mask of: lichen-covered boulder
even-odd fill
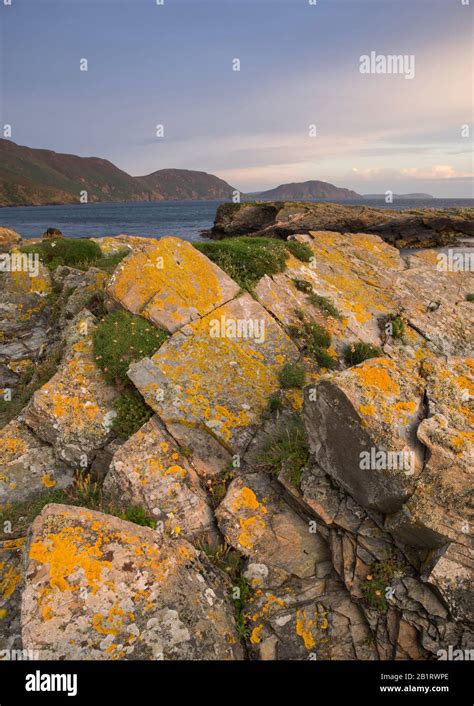
[[[474,359],[450,358],[446,360],[431,358],[423,363],[421,372],[426,382],[426,396],[428,403],[428,413],[417,428],[417,435],[428,451],[423,471],[415,490],[402,509],[388,519],[387,527],[403,540],[415,546],[436,548],[452,540],[468,546],[472,537],[472,513],[469,509],[467,498],[472,487],[472,469],[474,460],[473,429]]]
[[[329,556],[327,545],[315,532],[311,532],[309,523],[303,520],[282,498],[281,494],[265,473],[251,473],[238,477],[232,481],[222,502],[217,509],[216,515],[219,526],[227,542],[251,559],[252,563],[266,567],[265,574],[274,573],[275,579],[269,578],[265,583],[279,581],[289,576],[294,575],[305,578],[316,575],[318,563],[326,562]]]
[[[373,358],[341,373],[333,374],[306,388],[304,411],[311,447],[317,463],[364,507],[384,513],[396,512],[410,495],[423,465],[423,447],[416,437],[416,429],[424,415],[422,381],[417,374],[417,367],[410,362],[396,362],[388,358]]]
[[[320,535],[316,522],[303,519],[287,503],[277,485],[265,473],[248,473],[232,481],[216,514],[220,528],[227,542],[248,559],[244,574],[250,586],[250,593],[244,601],[243,618],[251,655],[261,659],[372,659],[375,655],[374,649],[367,644],[370,632],[362,611],[350,602],[350,596],[338,578],[331,564],[329,548]]]
[[[227,596],[227,579],[184,539],[169,539],[162,533],[106,515],[81,508],[49,504],[33,523],[28,552],[26,583],[22,598],[22,636],[25,649],[38,650],[42,659],[136,660],[183,659],[216,660],[241,658],[242,652],[237,637],[232,606]]]
[[[21,650],[21,634],[20,611],[21,591],[23,580],[23,552],[26,538],[17,538],[0,541],[0,660],[12,658],[11,651]]]
[[[37,262],[34,269],[29,272],[25,269],[0,272],[0,388],[9,388],[17,383],[25,366],[38,360],[47,345],[51,310],[48,304],[52,290],[50,274],[44,266]],[[20,256],[16,251],[13,255]],[[26,253],[21,256],[27,258]]]
[[[190,540],[200,537],[204,539],[215,534],[214,518],[205,493],[200,484],[199,478],[171,436],[166,431],[155,416],[120,447],[114,455],[104,485],[104,492],[118,503],[143,507],[175,536],[181,535]]]
[[[297,324],[296,310],[303,310],[307,317],[325,325],[333,336],[336,348],[340,349],[350,340],[362,340],[379,346],[382,340],[382,328],[379,321],[397,311],[397,303],[392,290],[395,279],[399,273],[405,269],[405,265],[397,250],[375,235],[315,231],[305,235],[293,236],[296,240],[308,244],[313,253],[312,262],[304,263],[293,257],[289,258],[285,273],[265,277],[257,284],[256,293],[260,302],[279,320],[286,325]],[[330,301],[338,312],[338,316],[324,316],[324,311],[311,297],[311,293]],[[301,282],[307,288],[307,292],[301,290]]]
[[[64,357],[56,374],[41,388],[34,395],[23,415],[25,422],[38,436],[51,444],[59,458],[72,465],[83,468],[90,465],[95,451],[104,446],[110,437],[111,425],[114,415],[113,402],[118,393],[115,389],[105,383],[102,374],[95,361],[93,353],[92,337],[96,322],[95,318],[85,309],[73,319],[64,335],[66,348]]]
[[[437,355],[471,355],[474,337],[474,306],[466,300],[466,295],[472,292],[473,286],[472,271],[442,271],[443,261],[429,256],[432,251],[423,252],[423,264],[406,270],[397,277],[392,294],[398,302],[400,310],[413,329],[425,339],[427,348]]]
[[[297,360],[297,348],[264,308],[248,295],[243,295],[176,333],[164,343],[153,357],[131,365],[128,374],[147,402],[167,425],[176,424],[205,431],[231,452],[242,454],[261,422],[261,414],[267,406],[270,395],[279,388],[278,373],[284,363]]]
[[[10,504],[27,500],[42,492],[53,489],[63,489],[69,486],[73,481],[71,469],[56,459],[52,448],[32,433],[25,424],[18,420],[13,420],[0,431],[0,508],[5,509]]]
[[[5,227],[0,227],[0,253],[7,253],[13,248],[18,246],[21,241],[21,236],[17,232],[12,229]]]
[[[111,302],[120,305],[134,314],[139,314],[152,321],[155,325],[168,331],[173,332],[192,321],[207,314],[231,299],[238,293],[239,287],[231,278],[189,243],[174,237],[167,237],[152,243],[144,250],[135,251],[124,260],[113,275],[109,284],[108,295]]]

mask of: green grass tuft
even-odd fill
[[[292,255],[298,259],[303,262],[309,262],[313,259],[314,255],[309,244],[300,242],[296,240],[285,240],[285,245]]]
[[[468,293],[466,296],[466,301],[470,302],[474,302],[474,293]]]
[[[222,269],[244,289],[251,289],[265,275],[271,275],[284,271],[289,254],[284,242],[275,239],[254,237],[237,237],[211,242],[193,242],[194,247],[204,254]]]
[[[285,363],[278,375],[281,388],[286,389],[293,389],[291,388],[301,389],[305,383],[305,370],[304,366],[296,363]]]
[[[312,292],[308,297],[308,301],[313,305],[319,307],[323,311],[335,318],[341,318],[340,312],[338,310],[330,299]]]
[[[359,364],[368,359],[379,357],[383,355],[382,349],[367,343],[360,342],[347,345],[344,350],[344,357],[345,363],[349,366],[354,366]]]
[[[107,315],[99,324],[94,332],[93,343],[95,360],[103,372],[106,380],[111,384],[128,383],[127,371],[131,363],[156,352],[167,337],[167,333],[140,317],[132,315],[124,311],[117,311]]]
[[[112,423],[112,431],[116,432],[120,437],[127,439],[140,429],[153,415],[153,411],[145,402],[141,396],[136,390],[131,389],[119,397],[114,403],[114,408],[117,414]]]
[[[313,288],[311,284],[305,280],[297,279],[293,279],[292,281],[296,289],[307,294],[309,294],[312,292]]]
[[[296,488],[300,488],[302,470],[308,461],[309,455],[309,447],[306,432],[301,418],[298,415],[289,425],[279,431],[271,437],[261,458],[263,464],[270,467],[271,472],[278,477],[281,471],[285,471],[289,480]]]

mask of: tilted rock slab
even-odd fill
[[[37,360],[48,342],[48,329],[50,321],[50,308],[48,304],[48,295],[52,292],[50,272],[40,262],[38,276],[30,276],[29,271],[0,272],[0,388],[7,388],[16,384],[23,371]],[[27,256],[16,251],[10,256],[26,258]],[[23,267],[26,261],[15,265],[15,267]]]
[[[130,366],[128,375],[148,403],[172,432],[180,444],[186,444],[187,434],[184,440],[179,436],[180,426],[206,432],[231,452],[242,454],[261,422],[261,415],[267,406],[270,395],[279,388],[278,373],[285,362],[295,361],[298,357],[298,349],[262,306],[248,295],[243,295],[176,333],[164,343],[152,358],[146,358]],[[240,323],[250,332],[247,326],[253,326],[253,335],[245,337],[226,328]]]
[[[397,311],[397,303],[392,289],[396,278],[406,267],[397,250],[375,235],[341,233],[325,231],[294,236],[297,241],[307,243],[313,252],[313,262],[303,263],[294,257],[288,258],[286,271],[280,274],[262,277],[256,288],[256,294],[263,305],[279,320],[285,325],[298,323],[295,309],[302,309],[308,318],[326,326],[335,339],[336,348],[341,349],[343,344],[353,340],[361,340],[379,346],[381,342],[381,328],[378,321]],[[340,313],[340,319],[324,316],[318,307],[311,305],[307,295],[297,289],[293,280],[302,280],[311,285],[314,293],[329,298]]]
[[[36,391],[23,416],[24,420],[39,437],[52,444],[58,457],[70,464],[84,468],[91,463],[94,452],[106,444],[110,434],[111,422],[115,413],[113,409],[113,402],[118,393],[114,388],[106,384],[100,370],[96,364],[93,353],[92,335],[96,324],[95,318],[85,309],[71,323],[65,334],[66,353],[56,374],[40,389]]]
[[[38,650],[42,659],[132,660],[187,659],[211,660],[240,658],[242,654],[236,633],[232,606],[226,595],[228,587],[226,578],[219,572],[185,540],[167,538],[161,533],[101,513],[64,505],[48,505],[33,523],[28,553],[26,584],[22,598],[22,635],[25,649]]]
[[[158,419],[154,417],[124,443],[114,455],[103,487],[106,494],[112,497],[117,503],[143,507],[175,536],[181,535],[191,540],[199,536],[211,535],[215,534],[214,518],[205,493],[200,484],[199,477],[186,459],[173,439],[160,424]]]
[[[139,314],[153,322],[157,326],[171,332],[212,311],[237,295],[239,287],[231,278],[189,243],[173,237],[166,237],[154,243],[142,251],[135,251],[120,264],[110,281],[108,288],[108,295],[112,303],[118,304],[134,314]]]
[[[32,433],[27,426],[17,419],[10,422],[0,432],[0,509],[8,508],[9,504],[28,500],[41,493],[54,489],[63,489],[72,484],[73,480],[72,470],[55,458],[52,448]]]
[[[266,473],[249,473],[233,480],[216,514],[220,528],[227,542],[249,559],[244,574],[253,590],[246,601],[243,614],[249,634],[249,648],[254,656],[263,659],[375,659],[375,650],[366,643],[370,631],[360,608],[351,602],[349,594],[339,580],[331,564],[328,546],[312,525],[301,517],[287,504],[278,488]]]
[[[304,414],[311,447],[318,464],[364,507],[384,513],[396,512],[413,491],[417,478],[423,466],[424,449],[416,437],[416,430],[424,415],[422,382],[417,373],[417,366],[409,362],[397,363],[388,358],[374,358],[342,372],[328,376],[313,387],[306,387]],[[397,457],[388,454],[402,454]]]
[[[474,308],[471,302],[466,301],[466,295],[472,292],[474,287],[474,278],[472,272],[446,272],[439,269],[440,263],[434,251],[423,251],[425,265],[409,269],[400,274],[395,283],[393,295],[399,303],[399,309],[412,327],[425,338],[429,349],[437,355],[472,355],[474,336]],[[410,258],[411,262],[416,258]]]

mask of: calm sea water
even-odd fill
[[[9,207],[0,208],[0,226],[12,227],[24,238],[39,237],[49,227],[59,228],[66,237],[97,237],[118,235],[123,233],[158,238],[168,235],[174,235],[186,240],[200,240],[200,232],[211,227],[220,201],[171,201],[160,202],[107,203],[57,206]],[[362,199],[355,201],[340,201],[344,204],[352,204],[394,209],[432,207],[439,208],[467,206],[474,207],[474,199],[399,200],[388,206],[383,200]]]

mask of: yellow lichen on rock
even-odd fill
[[[236,295],[239,289],[238,285],[213,263],[189,243],[173,237],[166,237],[149,245],[147,248],[129,255],[118,268],[112,278],[108,288],[108,296],[114,301],[135,314],[140,314],[160,327],[172,332],[221,305]]]

